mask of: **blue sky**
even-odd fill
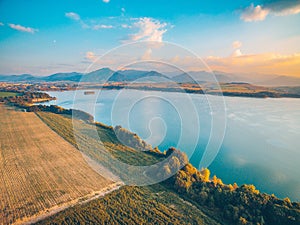
[[[58,1],[50,0],[0,0],[0,74],[16,74],[29,73],[39,75],[70,71],[84,71],[88,62],[92,62],[96,57],[122,44],[137,41],[151,40],[160,42],[165,41],[174,43],[191,50],[204,59],[213,69],[228,72],[239,72],[276,73],[297,76],[300,69],[300,0],[272,0],[250,1],[246,0],[228,1],[203,1],[199,0],[183,1],[177,1],[105,0],[87,0],[83,1],[75,0],[62,0]],[[196,70],[192,67],[193,61],[185,60],[187,69]],[[261,62],[266,62],[263,66]]]

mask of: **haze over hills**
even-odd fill
[[[81,73],[73,72],[69,73],[58,73],[51,75],[48,76],[44,78],[40,77],[36,77],[34,78],[40,79],[44,81],[49,81],[47,82],[56,81],[65,81],[67,79],[68,81],[72,81],[76,82],[80,80],[82,75]]]
[[[260,82],[257,84],[266,85],[264,86],[268,85],[281,86],[285,85],[288,86],[299,86],[300,84],[300,78],[293,77],[281,76],[275,76],[275,77],[269,80],[263,81],[264,82]]]
[[[117,71],[107,80],[113,82],[134,81],[138,82],[141,81],[145,81],[144,77],[148,81],[158,82],[163,80],[160,78],[164,78],[168,80],[170,79],[169,77],[164,75],[161,73],[154,71],[148,71],[130,70],[120,70],[122,71]]]
[[[245,74],[241,74],[227,73],[219,71],[215,71],[212,73],[216,76],[214,78],[211,72],[203,71],[192,71],[180,74],[174,72],[174,76],[171,72],[166,73],[162,73],[155,71],[131,70],[124,70],[114,71],[108,68],[101,68],[103,69],[96,70],[86,74],[76,72],[64,73],[58,73],[47,76],[34,76],[29,74],[15,75],[0,75],[0,81],[5,82],[58,82],[62,81],[69,82],[90,82],[94,83],[115,82],[161,82],[172,81],[182,83],[191,83],[198,82],[202,83],[209,82],[215,82],[215,78],[219,83],[241,82],[245,82],[258,85],[271,86],[300,86],[300,78],[280,75]]]
[[[24,74],[20,75],[0,75],[0,81],[5,82],[21,82],[26,81],[28,82],[33,81],[37,79],[37,77],[35,77],[29,74]]]
[[[224,83],[236,81],[236,79],[234,75],[227,74],[215,73],[215,78],[212,76],[212,73],[204,71],[192,71],[190,72],[181,74],[174,77],[172,79],[177,82],[184,83],[192,83],[196,81],[197,82],[213,82],[216,77],[216,79],[220,82],[224,82]]]

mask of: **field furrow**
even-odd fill
[[[53,131],[38,118],[34,113],[18,112],[0,105],[0,190],[1,194],[0,201],[0,224],[4,224],[21,223],[27,221],[31,217],[41,215],[51,208],[67,204],[79,198],[93,193],[107,186],[112,184],[112,182],[104,178],[90,168],[79,151]]]

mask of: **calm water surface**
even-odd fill
[[[225,97],[226,111],[225,119],[227,124],[224,133],[224,138],[218,155],[209,167],[212,173],[221,178],[224,183],[253,183],[261,192],[273,193],[279,197],[289,197],[293,200],[300,201],[300,99],[265,99],[230,97]],[[100,92],[96,91],[95,95],[84,95],[83,91],[77,91],[74,102],[75,91],[59,92],[47,92],[58,99],[46,104],[56,104],[65,108],[74,108],[83,110],[94,115],[96,120],[112,126],[121,125],[136,133],[152,145],[164,150],[171,146],[176,147],[187,153],[194,166],[198,167],[207,143],[213,132],[223,132],[224,124],[220,123],[220,127],[213,127],[212,122],[214,118],[214,113],[218,116],[218,112],[211,112],[210,105],[204,95],[189,95],[181,93],[152,92],[132,90],[109,90]],[[222,101],[222,97],[210,97],[217,101]],[[220,103],[220,111],[225,109]]]

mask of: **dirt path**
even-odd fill
[[[107,187],[101,190],[83,197],[74,200],[70,202],[63,205],[51,208],[44,212],[40,213],[40,215],[37,215],[14,224],[18,225],[21,224],[26,225],[33,224],[43,220],[64,210],[70,207],[72,207],[79,204],[84,204],[93,200],[96,199],[100,198],[116,190],[117,190],[124,185],[122,182],[118,182],[110,185]]]

